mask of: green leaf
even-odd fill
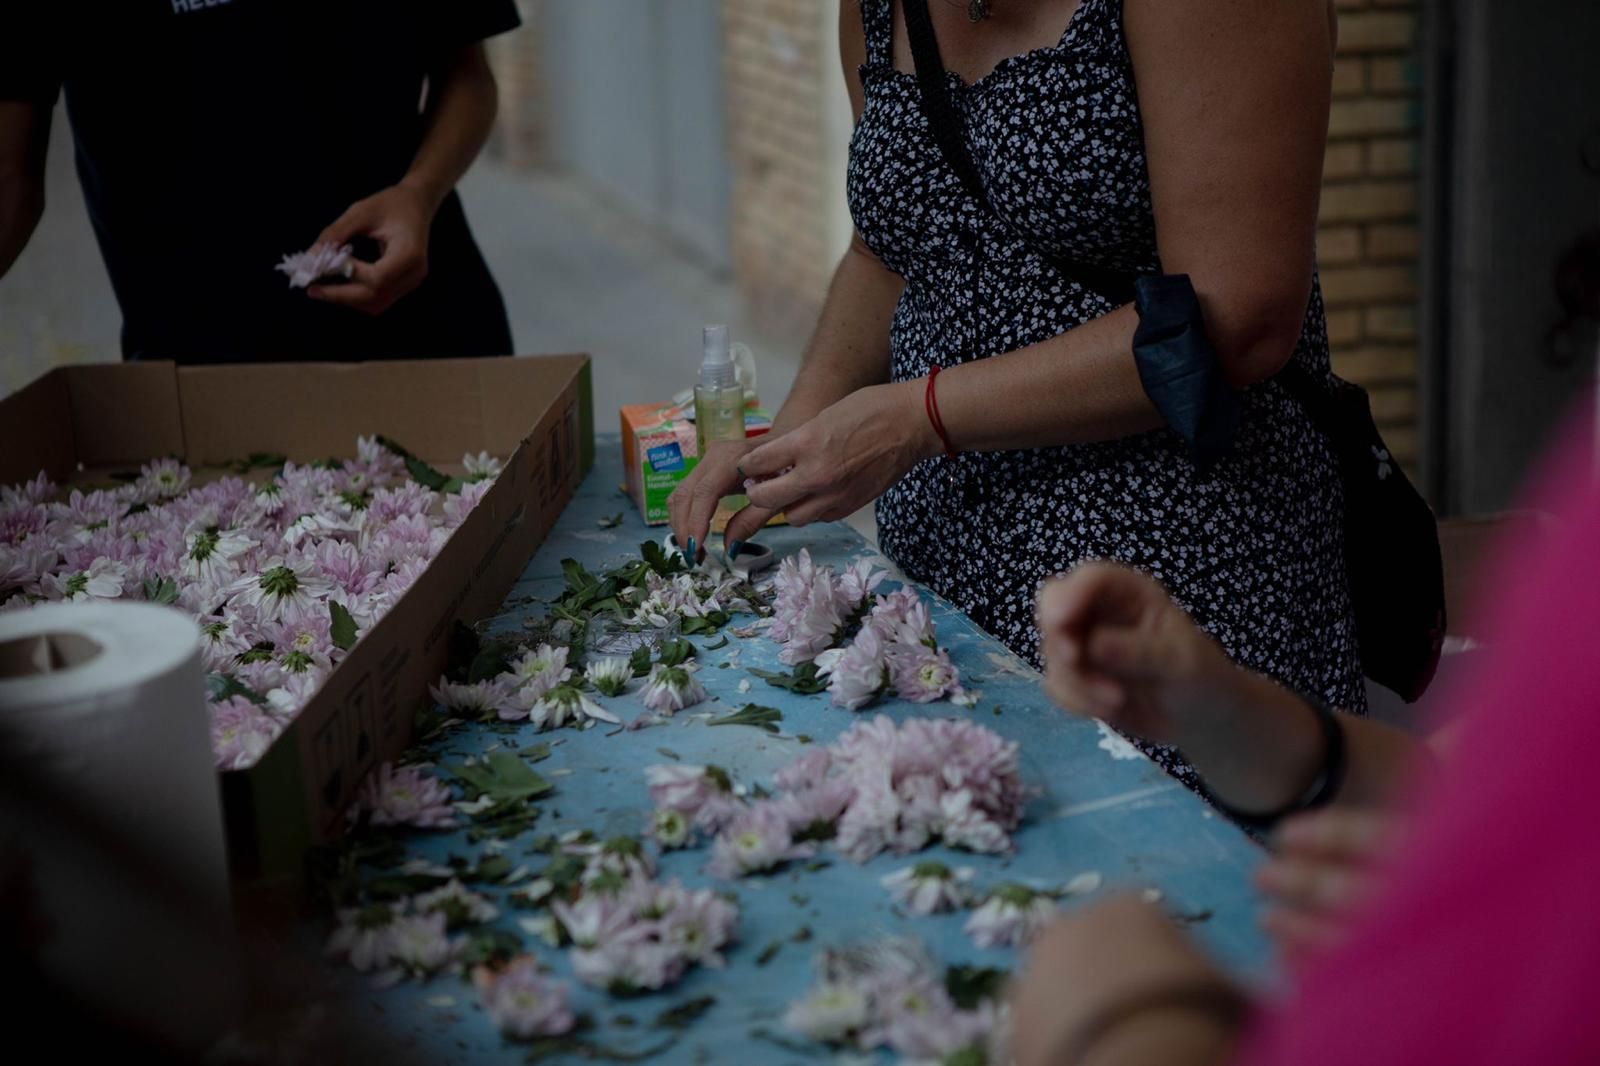
[[[658,1014],[654,1022],[655,1027],[682,1030],[688,1028],[718,1002],[714,995],[704,995],[681,1003],[667,1009]]]
[[[679,666],[696,656],[695,649],[690,642],[680,639],[673,639],[663,644],[659,649],[658,660],[663,666],[672,667]]]
[[[550,757],[552,748],[550,742],[541,742],[517,750],[519,755],[531,762],[537,762],[542,761]]]
[[[677,761],[681,761],[681,755],[672,749],[664,747],[657,747],[658,753],[667,758]]]
[[[705,645],[704,650],[719,650],[727,646],[729,642],[728,636],[724,635],[716,642]]]
[[[505,962],[522,953],[523,945],[521,938],[505,930],[492,928],[479,931],[469,938],[461,959],[467,967]]]
[[[447,772],[475,792],[472,798],[487,795],[497,803],[534,798],[550,792],[554,786],[531,768],[516,754],[503,748],[488,753],[475,765],[458,764],[444,767]]]
[[[348,609],[339,602],[330,600],[329,607],[331,622],[330,632],[332,640],[336,647],[346,651],[353,647],[358,638],[358,630],[355,622]]]
[[[216,673],[207,675],[208,694],[210,702],[220,702],[236,696],[242,696],[258,706],[267,706],[267,700],[263,695],[243,684],[231,675]]]
[[[680,628],[682,633],[686,635],[702,634],[712,632],[715,628],[708,618],[700,616],[692,616],[682,619]]]
[[[624,512],[618,512],[608,517],[604,517],[597,521],[597,526],[602,529],[609,529],[616,528],[621,525],[624,516]]]
[[[754,668],[748,669],[751,674],[765,681],[770,685],[803,695],[817,694],[826,691],[827,683],[817,677],[817,667],[813,661],[798,665],[793,673],[787,674],[766,671]]]
[[[957,1007],[968,1010],[974,1009],[986,1000],[997,1000],[1004,995],[1005,984],[1009,977],[1009,971],[991,967],[980,967],[964,964],[951,966],[946,969],[944,982],[946,989]]]
[[[447,475],[417,457],[407,457],[404,462],[408,472],[414,481],[436,491],[442,491],[449,480]]]
[[[582,592],[596,587],[601,583],[576,560],[568,558],[561,560],[560,564],[569,590],[576,592]]]
[[[775,958],[783,946],[783,941],[779,939],[774,939],[767,944],[755,959],[755,966],[764,967]]]
[[[643,677],[649,674],[652,663],[651,649],[646,645],[641,645],[630,654],[629,664],[635,678]]]
[[[170,605],[176,602],[178,594],[178,586],[172,578],[146,578],[143,584],[146,599],[153,603],[166,605]]]
[[[770,733],[776,733],[780,730],[777,723],[783,720],[783,715],[778,709],[752,703],[745,705],[740,711],[718,718],[713,718],[707,724],[711,726],[740,725],[752,726],[763,729]]]
[[[467,683],[476,683],[492,679],[509,670],[511,657],[519,650],[519,645],[513,642],[501,639],[482,642],[467,668]]]

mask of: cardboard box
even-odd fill
[[[666,500],[676,486],[688,476],[698,462],[698,442],[694,422],[676,415],[677,410],[673,405],[639,404],[623,406],[620,411],[622,458],[625,475],[625,491],[631,497],[648,526],[665,525],[669,520]],[[746,437],[756,437],[771,431],[771,418],[765,411],[753,408],[746,411]],[[737,509],[731,502],[744,497],[729,497],[719,509],[713,528],[720,529]]]
[[[298,462],[353,454],[356,435],[384,433],[440,469],[456,469],[463,453],[487,451],[505,460],[504,472],[414,585],[358,642],[255,767],[220,775],[234,878],[260,888],[299,887],[307,846],[336,839],[360,783],[377,763],[397,757],[411,741],[416,712],[429,706],[428,687],[444,669],[450,632],[457,620],[471,623],[494,613],[593,463],[592,390],[587,355],[534,358],[177,367],[167,362],[60,367],[0,402],[0,484],[14,484],[43,471],[59,483],[92,482],[156,457],[177,456],[197,471],[255,452],[279,452]]]

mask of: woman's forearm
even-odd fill
[[[1047,340],[1008,353],[959,365],[942,372],[936,382],[937,401],[946,428],[957,450],[985,451],[1029,449],[1116,438],[1159,428],[1164,422],[1142,389],[1132,351],[1137,314],[1130,304]]]
[[[894,311],[904,287],[904,279],[883,266],[870,252],[853,242],[838,264],[798,375],[774,423],[774,434],[782,434],[804,423],[819,412],[858,389],[889,381],[889,334]]]
[[[431,77],[424,136],[402,183],[421,191],[435,210],[474,162],[487,140],[498,107],[498,90],[481,43],[454,50],[439,70]]]

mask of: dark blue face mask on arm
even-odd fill
[[[1367,392],[1330,374],[1314,375],[1292,359],[1272,380],[1292,398],[1326,440],[1337,463],[1344,495],[1345,556],[1365,675],[1413,702],[1423,694],[1436,670],[1446,626],[1442,563],[1435,516],[1390,454],[1373,421]],[[1191,460],[1203,477],[1229,452],[1245,415],[1244,400],[1222,373],[1206,330],[1198,297],[1188,275],[1137,276],[1095,264],[1064,261],[1036,247],[1026,234],[1015,234],[1066,278],[1121,305],[1133,301],[1140,320],[1132,346],[1142,387],[1169,427],[1186,442]],[[1004,224],[1007,220],[993,207],[968,150],[961,123],[952,104],[926,0],[901,0],[924,112],[943,157],[977,203]]]

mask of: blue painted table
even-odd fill
[[[968,715],[1020,744],[1023,779],[1037,790],[1011,856],[985,856],[931,849],[918,856],[976,868],[978,887],[1012,879],[1052,887],[1086,871],[1100,871],[1106,884],[1090,901],[1117,887],[1155,888],[1221,963],[1245,979],[1263,974],[1268,950],[1255,925],[1255,903],[1246,878],[1261,853],[1250,840],[1109,730],[1062,714],[1043,697],[1038,674],[948,604],[924,590],[941,641],[980,700],[973,709],[883,701],[864,713],[935,716]],[[681,983],[660,993],[620,1001],[573,981],[573,1005],[597,1021],[596,1041],[619,1050],[649,1048],[663,1041],[650,1020],[672,1005],[710,994],[717,1003],[652,1062],[738,1063],[801,1061],[804,1055],[778,1047],[759,1031],[781,1031],[781,1013],[812,979],[811,956],[817,947],[891,935],[919,936],[942,962],[1016,967],[1016,952],[976,949],[961,930],[965,914],[910,918],[893,909],[879,878],[917,859],[884,854],[859,867],[823,851],[831,866],[718,883],[702,873],[707,848],[662,855],[657,876],[735,891],[740,909],[739,938],[724,970],[693,969]],[[820,696],[797,696],[752,678],[746,668],[778,669],[775,646],[763,636],[742,640],[732,634],[725,648],[703,650],[712,638],[697,638],[701,679],[713,700],[658,726],[616,734],[608,727],[511,736],[470,726],[457,728],[440,745],[456,756],[544,740],[554,743],[552,755],[536,768],[557,784],[534,831],[512,842],[506,856],[537,871],[545,856],[527,854],[529,840],[545,833],[588,828],[600,837],[642,833],[650,808],[643,771],[670,750],[687,763],[718,763],[745,784],[760,782],[803,750],[796,733],[826,744],[859,719]],[[600,437],[596,466],[513,590],[489,632],[520,632],[564,586],[560,560],[574,557],[594,573],[609,568],[664,531],[648,530],[618,487],[621,477],[616,437]],[[377,991],[352,974],[338,981],[350,1003],[412,1053],[439,1064],[519,1060],[521,1052],[503,1041],[479,1007],[471,985],[449,975]],[[767,530],[760,538],[781,557],[807,546],[819,562],[841,566],[861,557],[879,559],[862,538],[843,524]],[[781,736],[745,726],[709,728],[695,712],[729,712],[751,701],[783,711]],[[486,851],[459,831],[414,834],[407,850],[439,862],[451,853],[476,858]],[[562,977],[571,976],[564,954],[519,931],[517,921],[529,913],[503,906],[498,924],[517,934]],[[605,702],[626,719],[643,710],[631,693]],[[807,944],[788,939],[803,925],[814,933]],[[600,520],[621,511],[621,525],[602,530]],[[762,965],[757,958],[775,941],[784,945]],[[614,1025],[619,1014],[638,1021],[637,1027]],[[505,889],[478,888],[503,903]]]

